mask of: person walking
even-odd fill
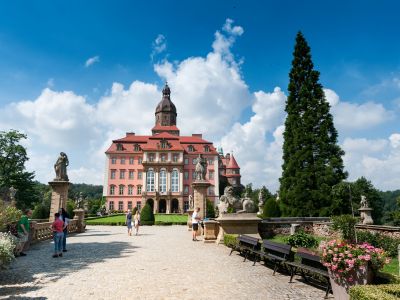
[[[64,223],[63,222],[60,218],[60,214],[59,213],[55,213],[55,221],[53,222],[51,227],[53,232],[54,248],[54,253],[52,257],[54,258],[58,257],[62,257],[62,248]]]
[[[128,231],[128,236],[131,236],[132,234],[132,226],[133,224],[132,219],[132,215],[131,210],[128,210],[127,214],[126,215],[126,223]]]
[[[25,245],[29,242],[30,224],[29,219],[32,215],[32,211],[29,209],[27,209],[18,222],[17,227],[17,233],[19,240],[19,242],[16,251],[17,255],[22,256],[26,256],[26,254],[22,251],[25,247]]]
[[[136,235],[138,235],[138,232],[140,224],[140,215],[139,210],[137,210],[134,217],[135,234]]]
[[[63,252],[67,252],[66,245],[66,241],[68,233],[68,226],[70,221],[70,217],[69,215],[64,208],[61,208],[60,211],[60,218],[63,222],[64,223],[63,228],[63,235],[62,244]]]
[[[192,241],[198,241],[196,237],[197,235],[198,228],[198,224],[201,219],[199,215],[200,208],[198,206],[194,211],[192,215]]]

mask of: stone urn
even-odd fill
[[[332,288],[333,295],[335,300],[350,300],[349,289],[353,286],[358,285],[362,285],[371,284],[373,280],[374,274],[372,268],[367,265],[357,269],[351,274],[354,279],[351,281],[339,275],[339,273],[333,272],[329,269],[328,270],[330,283]]]

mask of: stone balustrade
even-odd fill
[[[52,222],[48,222],[38,223],[34,221],[31,221],[31,231],[30,238],[32,243],[49,239],[53,239],[53,232],[51,228]],[[83,218],[79,218],[81,219],[76,219],[70,220],[68,228],[68,232],[71,233],[75,233],[84,232],[85,225],[84,224]]]

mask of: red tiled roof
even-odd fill
[[[230,157],[230,159],[228,165],[225,167],[228,169],[240,169],[240,168],[235,159],[233,155],[233,153]]]
[[[168,126],[162,126],[158,124],[157,124],[152,128],[152,132],[154,130],[160,131],[158,130],[169,131],[179,131],[179,129],[176,125]]]
[[[180,138],[179,136],[173,135],[167,132],[163,132],[156,134],[152,136],[149,136],[149,139],[160,139],[175,140],[179,140]]]

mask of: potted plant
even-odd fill
[[[322,249],[322,261],[326,268],[327,266],[333,293],[336,299],[345,300],[349,299],[348,291],[351,286],[359,284],[368,284],[372,282],[373,276],[376,271],[382,268],[384,264],[389,263],[390,260],[383,249],[377,248],[367,243],[359,244],[354,244],[331,239]]]

